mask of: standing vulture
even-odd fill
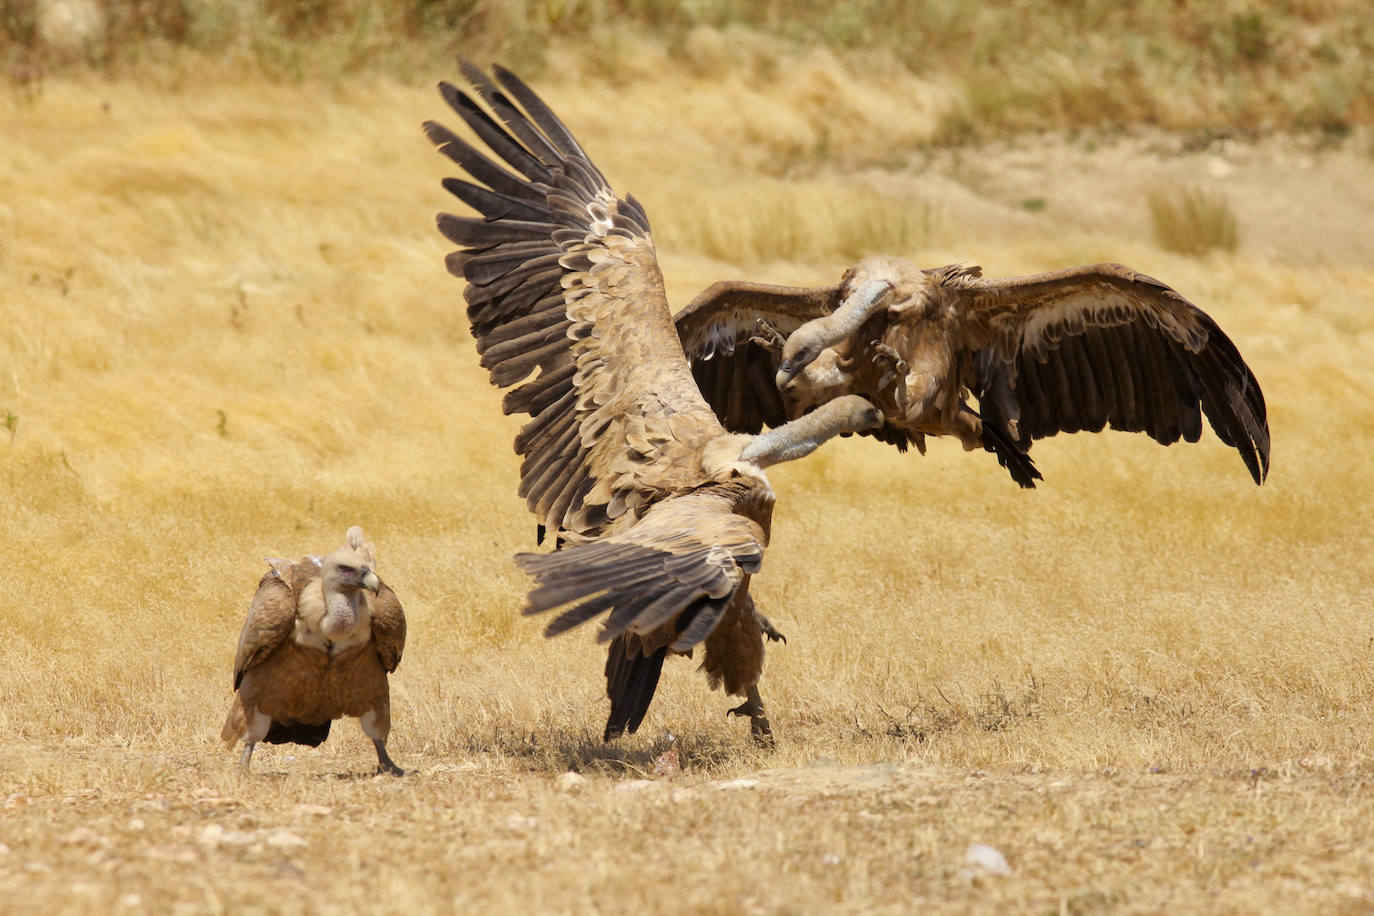
[[[1199,440],[1204,413],[1221,441],[1237,450],[1257,485],[1268,475],[1270,439],[1264,399],[1259,384],[1231,341],[1210,317],[1162,282],[1115,264],[1099,264],[1022,277],[983,278],[979,268],[957,265],[925,270],[895,257],[875,256],[862,260],[835,286],[799,288],[739,282],[720,282],[707,289],[674,318],[701,390],[728,428],[743,432],[787,421],[840,394],[856,393],[871,399],[883,412],[885,423],[871,434],[904,450],[913,443],[923,453],[925,435],[954,435],[970,450],[980,446],[995,454],[1019,485],[1032,488],[1041,476],[1027,453],[1033,441],[1062,432],[1121,430],[1145,432],[1161,444]]]
[[[535,581],[524,613],[559,611],[544,632],[550,637],[604,614],[598,641],[610,644],[605,671],[611,708],[604,739],[636,731],[650,705],[667,652],[687,654],[704,642],[703,668],[712,684],[747,699],[735,712],[749,715],[754,738],[765,742],[771,732],[757,688],[768,626],[748,595],[750,576],[760,568],[775,499],[763,469],[805,455],[834,434],[871,428],[880,421],[876,407],[858,396],[842,397],[759,436],[727,433],[698,390],[674,328],[646,214],[632,196],[619,199],[562,122],[522,81],[498,66],[494,82],[465,60],[461,70],[496,118],[465,93],[444,82],[440,93],[495,158],[434,122],[425,123],[427,136],[474,180],[447,179],[443,185],[481,216],[439,215],[438,228],[462,249],[447,256],[448,270],[466,281],[465,300],[479,354],[495,385],[506,389],[504,412],[530,416],[514,443],[523,460],[519,491],[540,525],[555,533],[560,549],[551,554],[518,554],[516,561]]]
[[[404,774],[388,755],[384,744],[390,732],[389,675],[400,663],[406,635],[405,615],[395,593],[376,576],[374,549],[356,525],[346,532],[346,545],[323,558],[306,557],[295,563],[279,559],[268,560],[272,568],[262,577],[243,626],[234,663],[235,694],[221,737],[230,746],[241,737],[246,742],[240,763],[246,771],[258,741],[318,746],[327,738],[332,720],[344,716],[359,717],[362,730],[375,744],[379,773]]]

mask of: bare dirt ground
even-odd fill
[[[779,743],[756,749],[688,662],[670,663],[642,734],[603,747],[600,660],[589,633],[546,642],[518,613],[526,585],[508,557],[533,547],[533,525],[515,494],[514,430],[476,361],[431,214],[450,205],[436,181],[451,170],[425,149],[417,124],[442,112],[433,93],[359,79],[323,87],[255,83],[163,87],[50,81],[38,102],[5,101],[0,166],[0,488],[7,581],[0,626],[0,894],[5,912],[590,912],[644,908],[689,912],[1369,912],[1374,909],[1374,625],[1374,476],[1366,458],[1374,444],[1374,166],[1367,137],[1208,141],[1164,134],[1028,137],[978,148],[816,156],[795,98],[746,97],[713,83],[627,88],[616,111],[565,84],[547,92],[616,187],[645,201],[675,303],[725,275],[795,283],[831,282],[867,246],[931,264],[962,259],[1001,275],[1114,259],[1166,280],[1217,318],[1255,370],[1270,402],[1274,471],[1259,490],[1216,437],[1167,449],[1133,436],[1061,437],[1035,446],[1044,486],[1019,492],[989,457],[937,442],[924,458],[850,439],[771,475],[780,500],[757,599],[790,640],[770,650],[763,687]],[[394,678],[393,755],[413,776],[373,779],[371,746],[345,721],[321,749],[264,749],[245,779],[215,739],[227,702],[234,640],[264,556],[327,551],[353,522],[367,527],[412,624],[407,654]],[[1163,251],[1151,234],[1145,191],[1175,181],[1224,193],[1240,226],[1238,249],[1194,258]],[[975,842],[1002,852],[1009,875],[965,864]],[[808,153],[780,178],[775,159],[781,135]]]

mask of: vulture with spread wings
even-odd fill
[[[462,71],[491,114],[466,92],[441,83],[441,95],[487,149],[483,151],[433,121],[424,125],[429,138],[473,180],[447,179],[444,186],[479,216],[439,215],[438,229],[461,248],[447,257],[449,271],[466,281],[465,301],[482,364],[505,394],[503,410],[529,416],[514,444],[523,459],[519,491],[540,525],[557,534],[557,552],[516,556],[534,582],[524,613],[558,612],[545,631],[550,637],[604,614],[598,640],[610,644],[605,670],[611,706],[605,739],[639,727],[654,693],[665,656],[705,644],[703,666],[712,684],[747,698],[735,712],[750,715],[754,737],[766,741],[770,731],[758,690],[765,634],[775,635],[748,595],[750,576],[758,571],[768,536],[774,496],[763,469],[804,455],[835,434],[872,428],[880,421],[876,407],[858,396],[842,397],[758,436],[728,433],[700,394],[673,324],[647,218],[633,197],[618,198],[560,119],[521,80],[497,66],[493,80],[463,61]]]
[[[868,433],[905,451],[910,444],[923,452],[926,435],[954,435],[966,448],[992,451],[1018,484],[1030,488],[1041,476],[1027,453],[1033,441],[1062,432],[1117,430],[1145,432],[1161,444],[1199,440],[1204,413],[1221,441],[1237,450],[1257,485],[1268,475],[1270,439],[1264,399],[1257,381],[1229,338],[1210,317],[1164,283],[1116,264],[1100,264],[1023,277],[983,278],[978,267],[950,266],[926,270],[896,258],[874,255],[851,268],[838,285],[802,289],[735,281],[713,284],[674,318],[698,386],[727,428],[744,433],[788,421],[840,394],[862,394],[883,410],[884,424]]]

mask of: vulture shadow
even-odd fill
[[[735,740],[704,734],[676,735],[663,731],[647,740],[623,737],[607,744],[600,735],[590,731],[568,732],[551,730],[544,732],[503,732],[469,740],[461,750],[498,755],[522,763],[528,771],[553,773],[572,772],[643,778],[651,777],[665,754],[676,751],[676,766],[683,770],[711,769],[738,758],[741,753],[752,753],[747,733]]]

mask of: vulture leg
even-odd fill
[[[244,724],[243,738],[244,742],[244,749],[239,761],[239,766],[245,773],[249,771],[250,762],[257,744],[265,738],[271,729],[272,721],[268,715],[256,709],[250,714],[245,711],[243,718]],[[237,698],[235,703],[242,703]]]
[[[751,735],[756,743],[770,747],[774,745],[774,740],[771,726],[767,718],[763,702],[757,684],[746,687],[746,701],[738,706],[727,711],[727,715],[748,715],[751,720]]]
[[[373,739],[379,762],[377,770],[378,775],[386,774],[397,776],[403,776],[407,773],[392,761],[386,750],[384,741],[380,739]]]
[[[360,716],[360,725],[365,735],[372,740],[377,753],[378,760],[377,775],[387,774],[395,776],[403,776],[407,773],[393,762],[385,749],[385,742],[390,729],[389,706],[382,706]]]
[[[706,641],[702,668],[712,689],[722,687],[727,693],[747,697],[743,704],[728,711],[727,715],[748,715],[751,719],[751,732],[756,742],[769,746],[773,744],[772,732],[757,685],[762,673],[765,635],[770,639],[782,639],[782,635],[758,612],[755,603],[747,591],[747,578],[726,612]]]

